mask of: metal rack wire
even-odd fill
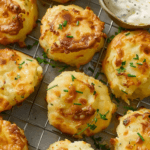
[[[56,75],[58,75],[58,68],[53,68],[47,64],[46,65],[42,65],[44,72],[43,80],[32,95],[23,102],[22,106],[19,107],[15,106],[10,110],[0,114],[5,119],[14,122],[24,130],[27,138],[29,142],[29,150],[46,150],[50,144],[59,140],[67,138],[71,139],[71,138],[63,134],[59,131],[50,125],[49,125],[47,117],[47,106],[44,100],[46,93],[42,93],[46,90],[47,85],[53,80]],[[98,0],[77,0],[69,3],[72,4],[76,4],[82,7],[86,7],[87,6],[91,7],[101,20],[105,22],[105,30],[104,30],[108,37],[112,35],[117,30],[117,26],[105,13],[98,3]],[[125,110],[123,106],[128,106],[123,102],[118,103],[114,101],[119,106],[117,112],[113,115],[112,121],[110,125],[106,130],[102,132],[97,134],[96,136],[100,136],[104,138],[102,142],[109,144],[110,138],[116,136],[115,130],[118,123],[116,116],[124,114]],[[89,75],[94,77],[101,69],[101,61],[107,47],[107,38],[105,44],[101,51],[95,55],[91,62],[81,68],[85,73]],[[24,49],[20,49],[16,44],[8,46],[11,48],[22,51],[22,52],[31,56],[35,59],[38,54],[39,56],[42,54],[42,50],[39,45],[34,46],[31,50]],[[140,102],[138,101],[131,102],[131,105],[136,107],[145,106],[146,108],[150,108],[150,98],[147,98]],[[34,37],[32,33],[27,37],[28,41],[38,41],[39,36],[35,36]],[[49,3],[45,3],[46,7],[42,8],[46,10],[49,7],[51,7],[56,4],[57,5],[58,3],[51,2]],[[106,80],[104,75],[99,75],[98,79],[102,79]],[[39,10],[43,7],[39,0],[38,0]],[[89,137],[85,139],[91,143],[94,148],[94,146]],[[93,73],[88,70],[89,66],[93,68]],[[69,68],[70,71],[74,68]],[[41,21],[41,18],[37,19]],[[32,32],[37,32],[36,30]]]

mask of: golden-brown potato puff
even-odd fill
[[[36,0],[1,0],[0,3],[0,40],[0,44],[6,45],[8,44],[18,42],[21,47],[25,46],[24,40],[25,40],[27,34],[29,34],[32,30],[33,28],[36,24],[36,22],[38,15]]]
[[[11,109],[11,107],[23,101],[33,92],[34,92],[34,87],[39,83],[42,78],[42,68],[35,59],[20,52],[14,50],[6,49],[0,49],[0,112],[1,112],[5,110]]]
[[[49,84],[47,91],[47,97],[46,99],[48,103],[48,116],[50,124],[64,133],[68,134],[73,135],[78,138],[81,138],[83,134],[88,135],[86,136],[91,136],[97,133],[106,128],[109,124],[113,113],[115,112],[116,108],[115,104],[112,103],[110,99],[107,86],[103,84],[99,81],[82,73],[78,73],[73,71],[67,71],[69,72],[64,72],[60,75],[54,79],[54,81]],[[103,117],[101,116],[104,115]]]
[[[114,145],[115,149],[116,150],[150,150],[150,110],[143,108],[145,109],[141,109],[138,111],[132,112],[134,111],[128,111],[126,115],[122,117],[120,117],[120,123],[118,127],[117,126],[117,131],[118,137],[115,139],[111,139],[111,143]]]
[[[64,140],[66,141],[59,141],[52,144],[50,146],[47,150],[93,150],[95,149],[91,148],[91,145],[83,141],[75,141],[74,143],[70,143],[72,142],[66,139]]]
[[[24,134],[24,131],[17,126],[16,124],[12,124],[8,121],[3,120],[0,116],[0,150],[28,150],[28,143],[26,138]]]
[[[71,5],[67,6],[60,5],[58,6],[54,6],[53,8],[49,8],[46,13],[42,20],[40,43],[40,44],[46,53],[49,58],[63,62],[72,66],[76,66],[78,67],[87,63],[91,60],[95,53],[99,51],[103,47],[105,34],[101,32],[104,28],[104,23],[100,21],[100,19],[94,14],[92,10],[88,7],[85,9],[75,5]]]
[[[65,3],[70,1],[72,0],[52,0],[60,3]]]
[[[150,33],[145,30],[140,30],[138,31],[125,31],[117,35],[108,46],[107,51],[105,58],[103,62],[103,69],[108,79],[108,81],[112,90],[112,92],[117,96],[115,97],[120,97],[124,100],[129,104],[129,99],[133,100],[134,99],[138,98],[142,100],[144,98],[150,95],[150,86],[149,88],[150,82]]]

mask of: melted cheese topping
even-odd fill
[[[2,120],[2,118],[0,118],[0,149],[3,150],[28,150],[28,143],[26,138],[24,134],[24,131],[19,128],[16,124],[12,124],[8,121]]]
[[[129,103],[128,99],[132,100],[138,98],[142,99],[150,95],[150,43],[150,35],[147,31],[143,30],[138,30],[140,31],[129,31],[123,32],[116,36],[113,40],[109,45],[107,51],[107,53],[103,62],[103,69],[108,79],[111,88],[113,93],[117,96],[115,97],[120,97],[128,103]]]
[[[104,29],[104,23],[100,21],[100,20],[93,12],[93,11],[88,8],[84,9],[80,7],[74,5],[64,6],[60,5],[58,6],[54,6],[53,8],[49,8],[46,13],[42,20],[41,32],[40,43],[44,50],[47,54],[49,58],[53,58],[52,59],[61,61],[73,66],[79,66],[86,63],[90,61],[95,53],[99,51],[102,47],[104,43],[104,38],[102,38],[107,36],[101,31]]]
[[[37,13],[38,15],[37,9],[36,0],[1,0],[0,3],[0,40],[0,44],[6,45],[12,43],[17,42],[21,45],[19,46],[25,46],[24,40],[25,40],[27,34],[29,34],[32,30],[35,25],[37,18]]]
[[[87,127],[87,123],[95,124],[97,127],[95,130],[86,129],[85,131],[78,135],[76,135],[76,137],[81,138],[83,133],[84,135],[90,136],[104,129],[109,125],[112,115],[115,111],[116,107],[114,106],[116,105],[111,102],[109,95],[107,87],[97,80],[91,77],[86,76],[84,73],[70,72],[64,72],[60,75],[54,79],[54,81],[49,84],[47,93],[47,97],[46,99],[48,103],[48,116],[50,124],[52,125],[64,133],[74,135],[80,132]],[[106,114],[107,111],[108,113],[106,117],[109,120],[105,120],[101,119],[97,113],[98,108],[101,114]],[[92,120],[96,117],[99,118],[96,123]],[[77,79],[73,79],[73,75],[75,78]]]
[[[106,0],[104,1],[106,5],[112,13],[118,17],[118,18],[127,23],[135,25],[145,25],[150,24],[150,0]]]
[[[27,98],[33,91],[34,93],[34,87],[39,83],[42,78],[42,68],[35,59],[31,58],[31,57],[24,54],[20,52],[14,50],[6,49],[1,49],[0,52],[0,112],[6,110],[11,109],[11,107],[21,102]]]
[[[83,141],[76,141],[73,143],[72,144],[69,140],[65,139],[65,141],[59,141],[52,144],[50,146],[47,150],[93,150],[93,148],[91,148],[91,145]]]
[[[117,126],[117,131],[118,137],[115,139],[111,139],[111,143],[115,146],[115,150],[150,150],[150,114],[150,110],[148,109],[141,109],[138,111],[134,111],[136,112],[131,111],[127,111],[129,112],[124,116],[120,118],[120,123],[118,127]],[[141,137],[137,134],[138,132],[141,136]],[[142,139],[143,137],[144,141]]]

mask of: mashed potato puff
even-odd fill
[[[46,53],[49,58],[63,62],[72,66],[76,66],[78,67],[87,63],[90,61],[96,52],[100,51],[104,44],[104,37],[107,37],[106,36],[102,31],[104,28],[104,23],[100,21],[100,20],[93,12],[90,8],[88,8],[84,9],[80,7],[75,5],[71,5],[67,6],[60,5],[58,6],[54,6],[53,8],[49,8],[46,13],[41,22],[42,22],[41,31],[40,44]]]
[[[132,111],[128,111],[126,115],[120,118],[120,123],[118,127],[117,126],[117,131],[118,137],[115,139],[111,139],[111,143],[114,145],[115,149],[116,150],[149,150],[150,148],[150,110],[145,108],[134,112]]]
[[[115,97],[120,97],[124,100],[129,104],[129,99],[133,100],[134,99],[138,98],[142,100],[144,98],[148,96],[150,96],[150,47],[150,33],[145,30],[140,30],[136,31],[125,31],[117,35],[108,46],[107,51],[105,58],[103,62],[103,69],[108,79],[108,81],[112,90],[112,92],[117,96]]]
[[[50,124],[61,131],[62,132],[68,134],[73,135],[77,138],[82,138],[83,133],[84,134],[88,136],[91,136],[97,133],[106,128],[109,124],[113,113],[115,112],[116,108],[115,104],[112,103],[110,99],[107,87],[99,81],[82,73],[78,73],[73,71],[66,71],[68,72],[64,72],[60,75],[54,79],[54,81],[49,84],[47,91],[47,97],[46,99],[48,103],[48,116]],[[104,115],[103,117],[100,115]]]
[[[26,138],[24,134],[24,131],[17,126],[16,124],[12,124],[8,121],[3,120],[0,116],[0,149],[3,150],[28,150],[28,143]]]
[[[59,141],[52,144],[50,146],[47,150],[61,150],[59,149],[66,150],[93,150],[95,149],[91,148],[91,145],[83,141],[76,141],[73,143],[72,144],[69,140],[65,139],[65,141]]]
[[[27,34],[29,34],[32,30],[33,28],[36,24],[36,22],[38,15],[36,0],[1,0],[0,3],[0,40],[0,44],[6,45],[8,44],[18,42],[21,47],[25,46],[24,40],[25,40]]]
[[[0,112],[10,109],[15,105],[19,103],[24,101],[33,91],[34,93],[34,87],[39,83],[42,78],[42,68],[35,59],[20,52],[14,50],[6,49],[1,49],[0,52]]]

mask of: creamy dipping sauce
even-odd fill
[[[110,11],[120,19],[125,22],[129,24],[136,25],[145,25],[150,24],[150,0],[104,0],[105,4]]]

